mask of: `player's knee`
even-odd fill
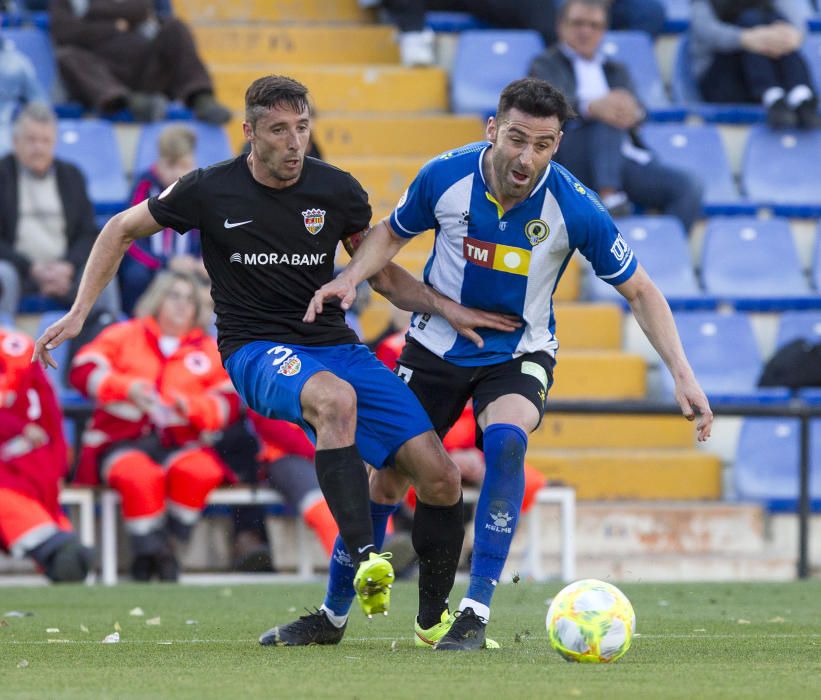
[[[324,428],[335,429],[355,428],[356,420],[356,395],[352,386],[345,381],[337,381],[330,384],[315,396],[312,412],[315,416],[317,424],[315,427],[319,430]]]
[[[421,501],[431,505],[451,505],[459,499],[461,488],[461,476],[458,468],[443,450],[440,454],[436,454],[436,463],[420,478],[415,486]]]

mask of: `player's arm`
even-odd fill
[[[58,367],[48,351],[78,335],[90,311],[103,289],[113,278],[126,251],[134,241],[159,231],[162,227],[153,217],[148,208],[148,202],[144,201],[116,215],[106,224],[94,243],[82,276],[76,298],[71,308],[63,317],[47,328],[36,342],[32,361],[38,360],[43,367]]]
[[[668,368],[674,378],[676,399],[688,421],[695,418],[694,408],[700,415],[697,427],[699,441],[705,441],[710,435],[713,417],[707,398],[699,384],[685,355],[670,308],[666,300],[647,274],[640,264],[633,275],[625,282],[615,287],[629,303],[633,313],[641,328]]]

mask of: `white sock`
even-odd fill
[[[780,87],[771,87],[766,90],[762,98],[762,102],[765,108],[769,108],[774,103],[785,96],[785,91]]]
[[[348,618],[348,614],[342,615],[338,615],[336,614],[323,604],[319,609],[325,612],[328,619],[336,628],[340,628],[344,626]]]
[[[795,108],[802,103],[812,98],[813,96],[812,90],[806,85],[801,84],[791,89],[787,96],[787,102],[790,107],[794,109]]]
[[[473,608],[474,613],[488,621],[490,617],[490,608],[486,605],[469,598],[463,598],[459,606],[459,610],[463,611],[467,608]]]

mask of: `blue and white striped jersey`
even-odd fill
[[[483,154],[492,145],[482,141],[447,152],[428,162],[420,171],[390,216],[391,227],[401,236],[411,237],[433,228],[435,233],[434,247],[423,271],[426,284],[466,306],[518,315],[525,323],[513,333],[478,328],[486,344],[482,350],[456,332],[441,316],[414,314],[409,335],[435,354],[460,366],[493,365],[529,352],[546,351],[555,357],[557,347],[552,295],[576,248],[590,261],[597,275],[614,286],[628,280],[636,270],[637,260],[598,198],[558,164],[551,163],[529,197],[504,213],[485,182],[481,166]]]

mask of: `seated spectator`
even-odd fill
[[[536,57],[530,66],[530,75],[550,82],[566,94],[579,117],[566,123],[555,161],[566,167],[583,182],[596,190],[612,216],[631,214],[633,204],[678,217],[688,231],[701,212],[702,184],[688,173],[661,163],[642,143],[637,129],[645,117],[645,111],[638,101],[627,67],[603,54],[601,46],[608,24],[608,0],[567,0],[561,9],[557,27],[559,44]]]
[[[58,502],[60,482],[68,473],[68,455],[62,427],[62,415],[52,388],[39,364],[30,362],[34,345],[30,338],[10,329],[0,328],[0,548],[16,557],[31,557],[53,582],[82,581],[88,573],[92,552],[80,544]]]
[[[170,228],[136,241],[129,248],[118,271],[118,277],[123,310],[127,315],[132,315],[135,303],[147,288],[157,272],[164,269],[200,275],[208,279],[202,263],[199,231],[193,230],[180,235]],[[178,179],[196,167],[194,156],[197,135],[185,125],[170,125],[161,132],[158,141],[158,159],[148,170],[138,176],[131,197],[131,206],[160,193]]]
[[[807,64],[800,52],[808,13],[807,0],[693,0],[690,24],[690,55],[693,71],[703,98],[708,102],[723,103],[761,103],[767,110],[767,123],[774,129],[798,127],[809,129],[821,127],[821,117],[818,113],[818,97],[812,89],[812,81]]]
[[[119,492],[134,557],[130,570],[135,581],[146,581],[156,575],[162,580],[177,580],[178,564],[170,535],[182,542],[187,541],[211,491],[225,481],[235,481],[234,475],[212,448],[221,431],[239,416],[239,400],[220,361],[216,341],[204,332],[201,294],[194,277],[166,271],[157,276],[136,307],[137,318],[109,326],[74,356],[69,379],[83,394],[96,402],[94,413],[85,432],[76,481],[87,484],[105,483]]]
[[[153,0],[51,0],[51,33],[57,47],[57,58],[61,74],[71,97],[102,113],[113,113],[128,107],[137,121],[154,121],[164,117],[168,99],[179,99],[192,109],[196,118],[209,123],[222,124],[230,120],[231,112],[215,100],[212,81],[197,52],[192,34],[183,22],[173,17],[156,17]]]
[[[93,208],[87,194],[84,177],[75,166],[55,158],[57,123],[53,111],[45,104],[33,102],[20,112],[13,128],[13,153],[0,160],[0,311],[10,314],[16,313],[22,294],[37,294],[48,298],[67,308],[73,300],[83,267],[97,234]],[[120,310],[116,286],[108,285],[95,307],[115,313]]]
[[[16,49],[13,43],[0,36],[0,153],[8,151],[11,145],[10,136],[11,126],[16,112],[20,106],[35,101],[46,102],[48,98],[43,88],[38,81],[34,68],[29,58],[24,54]]]
[[[632,30],[643,31],[654,37],[658,36],[663,30],[666,18],[665,5],[659,0],[612,0],[610,7],[610,27],[615,30]]]

